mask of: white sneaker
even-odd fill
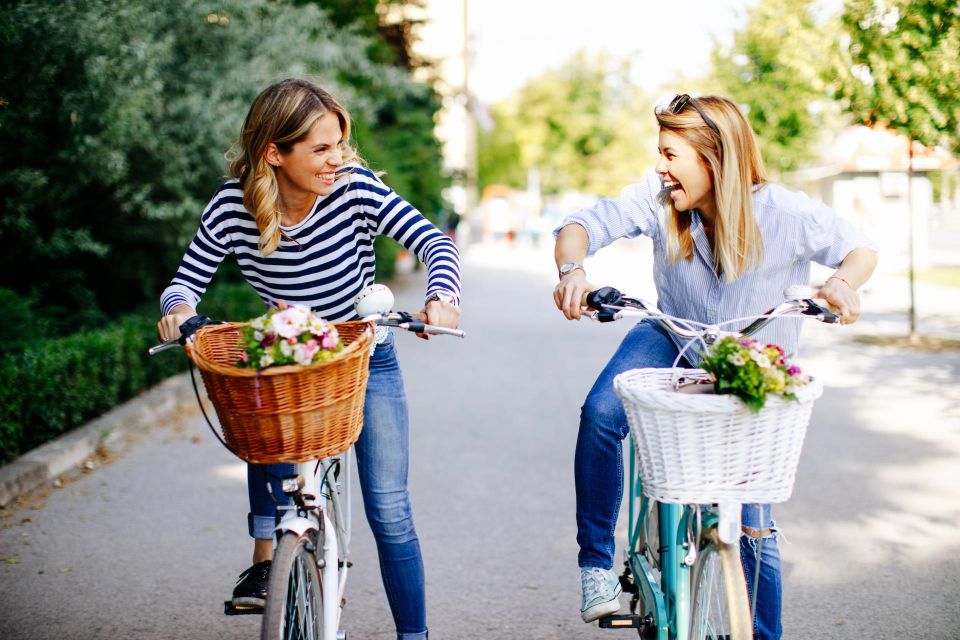
[[[582,599],[581,616],[584,622],[592,622],[602,617],[615,613],[620,609],[619,596],[622,592],[618,576],[611,570],[596,568],[581,568],[580,573],[582,589]]]

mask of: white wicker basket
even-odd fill
[[[635,442],[643,493],[660,502],[705,504],[729,501],[747,503],[784,502],[790,497],[804,437],[814,401],[822,394],[822,384],[815,379],[797,391],[798,401],[786,400],[771,394],[759,414],[751,412],[738,397],[727,395],[681,393],[673,389],[674,376],[709,375],[701,370],[657,369],[636,369],[619,374],[614,381],[615,391],[623,402]]]

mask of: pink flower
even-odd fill
[[[323,348],[330,350],[334,349],[337,345],[337,339],[327,334],[322,339],[321,343]]]
[[[296,345],[298,341],[297,337],[289,337],[288,336],[287,341],[290,345]]]
[[[272,328],[281,336],[285,338],[294,338],[307,329],[307,323],[310,313],[308,308],[299,305],[288,308],[273,315],[270,321]]]
[[[787,373],[792,376],[795,376],[801,373],[801,369],[796,365],[792,365],[787,369]]]

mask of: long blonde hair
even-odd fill
[[[729,282],[762,264],[764,252],[763,239],[753,213],[752,194],[756,187],[766,182],[765,169],[754,132],[736,104],[724,97],[709,96],[696,99],[699,105],[719,130],[719,137],[692,105],[688,105],[676,114],[664,109],[656,109],[655,114],[660,127],[683,138],[693,147],[711,176],[717,214],[714,223],[714,253],[717,267]],[[690,233],[691,217],[688,212],[676,212],[668,197],[664,203],[667,213],[666,225],[668,254],[674,261],[693,259],[693,241]]]
[[[331,94],[313,83],[303,79],[289,78],[269,86],[256,97],[247,115],[229,167],[230,175],[239,180],[243,193],[243,205],[254,218],[260,235],[258,244],[261,255],[270,255],[279,245],[282,235],[281,228],[280,193],[274,167],[265,159],[268,146],[272,141],[283,153],[288,153],[295,144],[306,138],[311,128],[318,119],[329,112],[337,114],[343,138],[343,163],[360,161],[356,151],[348,142],[351,125],[349,113]]]

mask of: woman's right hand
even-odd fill
[[[586,295],[596,288],[586,280],[584,270],[576,269],[561,278],[554,291],[554,300],[557,307],[568,320],[580,319]]]
[[[171,313],[161,318],[157,325],[158,335],[161,341],[166,341],[179,338],[181,335],[179,328],[182,323],[196,315],[196,311],[187,305],[179,305],[170,311]]]

